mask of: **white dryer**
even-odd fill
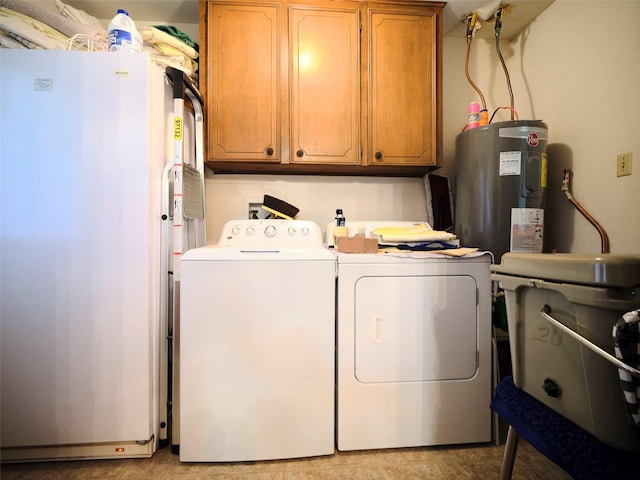
[[[323,246],[320,228],[312,222],[279,220],[241,220],[229,222],[225,225],[218,245],[190,250],[182,257],[180,393],[180,460],[186,462],[220,462],[277,459],[334,454],[335,304],[335,257]]]
[[[428,258],[410,254],[338,254],[337,321],[337,446],[339,450],[353,450],[486,442],[491,440],[491,304],[490,254],[469,258]]]

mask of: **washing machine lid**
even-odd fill
[[[568,283],[587,285],[613,287],[635,287],[640,285],[640,255],[586,254],[579,254],[557,253],[553,254],[535,253],[518,253],[510,252],[504,254],[499,265],[493,265],[491,269],[494,273]]]

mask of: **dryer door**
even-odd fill
[[[361,277],[357,280],[355,291],[355,374],[360,383],[381,383],[468,379],[474,376],[477,370],[478,315],[477,302],[477,284],[472,276],[434,276]]]

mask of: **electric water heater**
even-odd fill
[[[548,138],[548,127],[543,121],[527,120],[518,120],[495,123],[467,130],[458,135],[456,141],[455,232],[463,245],[490,251],[494,254],[496,263],[500,262],[502,255],[509,251],[538,253],[543,251],[544,216],[547,182],[547,160],[545,152]]]

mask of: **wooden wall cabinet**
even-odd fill
[[[369,2],[357,0],[200,0],[200,88],[205,99],[206,150],[207,162],[216,172],[299,174],[409,176],[422,175],[440,166],[442,145],[442,74],[441,65],[443,4],[419,1]]]
[[[281,78],[279,70],[280,25],[281,7],[276,4],[235,4],[210,2],[208,6],[207,41],[201,48],[201,60],[206,64],[199,67],[204,74],[200,81],[205,100],[206,118],[207,158],[236,162],[255,162],[280,163],[282,156],[279,124],[281,112],[279,91]]]
[[[438,94],[436,90],[438,74],[437,69],[437,11],[424,12],[408,7],[388,7],[376,5],[368,9],[369,42],[369,63],[368,76],[369,112],[368,116],[369,134],[369,158],[373,165],[437,165],[439,123],[437,113]]]
[[[360,95],[359,82],[360,60],[359,51],[360,21],[358,3],[327,7],[291,4],[289,11],[289,43],[292,55],[290,60],[291,116],[291,149],[290,164],[317,164],[360,165]]]

